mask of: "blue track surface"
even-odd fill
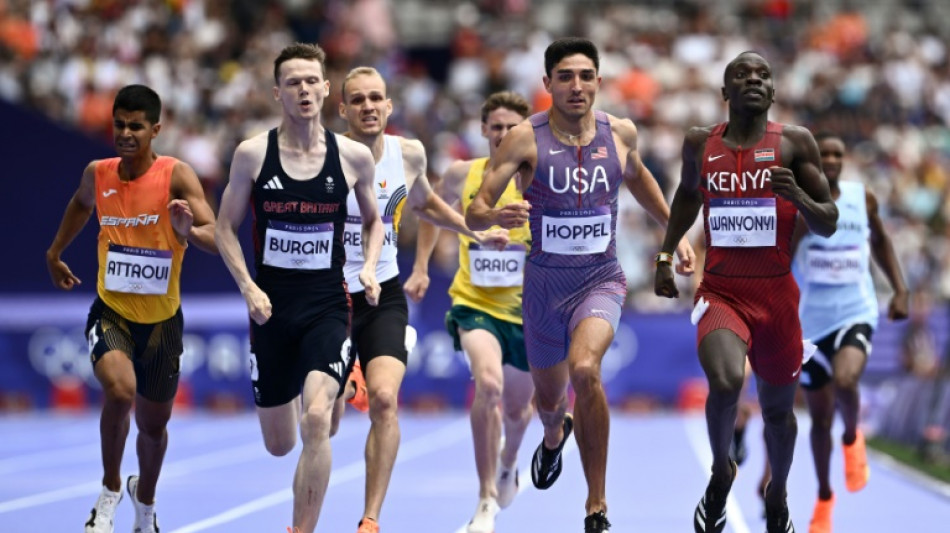
[[[168,454],[158,489],[157,509],[162,533],[219,532],[285,532],[291,516],[291,481],[300,449],[281,459],[265,453],[254,413],[226,416],[181,411],[173,416]],[[98,414],[60,415],[40,412],[0,418],[0,532],[9,533],[39,533],[80,531],[100,489]],[[677,533],[691,531],[691,514],[707,482],[709,454],[703,418],[672,414],[632,416],[613,414],[608,472],[609,517],[615,532]],[[383,533],[454,533],[462,529],[476,507],[477,488],[467,414],[458,412],[435,415],[402,414],[402,445],[381,519]],[[922,481],[873,454],[871,483],[858,495],[845,492],[840,449],[832,460],[833,483],[838,495],[835,517],[836,532],[888,532],[943,533],[950,527],[950,488]],[[581,532],[586,491],[574,440],[566,448],[564,474],[549,491],[535,491],[526,475],[522,475],[522,494],[497,518],[496,532]],[[362,509],[364,471],[362,457],[368,422],[365,416],[347,415],[333,444],[333,473],[317,531],[337,533],[353,533]],[[760,502],[755,494],[763,457],[760,424],[755,420],[749,430],[750,455],[734,486],[727,533],[764,532]],[[789,505],[798,531],[806,533],[816,490],[808,442],[808,419],[800,415],[800,435],[789,488]],[[518,460],[525,474],[530,454],[541,438],[541,427],[536,420],[529,429]],[[115,531],[131,531],[133,511],[127,498],[120,504]],[[137,472],[133,427],[126,450],[123,477]]]

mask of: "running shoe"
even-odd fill
[[[88,520],[85,524],[85,533],[113,533],[114,527],[114,518],[116,509],[123,496],[123,491],[113,492],[103,486],[95,505],[91,510],[90,516]]]
[[[722,533],[726,524],[726,503],[729,492],[737,474],[737,464],[731,460],[733,475],[728,485],[718,487],[714,486],[711,478],[703,496],[697,506],[694,513],[694,533]]]
[[[363,372],[359,360],[357,359],[347,380],[353,383],[355,388],[355,392],[353,397],[346,401],[360,412],[367,412],[369,409],[369,403],[368,392]]]
[[[816,503],[811,521],[809,527],[809,533],[832,533],[832,513],[835,500],[834,494],[829,500],[823,500],[819,498]]]
[[[499,511],[499,506],[494,498],[488,497],[480,500],[474,516],[468,524],[466,530],[467,533],[494,533],[495,529],[495,517]]]
[[[500,509],[507,508],[512,502],[518,492],[519,486],[519,473],[517,467],[507,468],[502,464],[501,455],[504,448],[505,438],[502,436],[499,452],[499,456],[496,468],[496,486],[497,496],[496,501]]]
[[[783,501],[781,509],[771,509],[766,504],[766,533],[795,533],[795,529],[789,515],[787,501]]]
[[[611,525],[606,516],[605,511],[599,511],[589,515],[585,519],[585,533],[605,533],[609,532]]]
[[[133,475],[128,477],[127,482],[127,490],[129,494],[135,510],[135,520],[133,529],[133,533],[159,533],[159,527],[154,507],[154,503],[151,505],[147,505],[139,501],[137,497],[137,487],[139,480],[139,476]]]
[[[856,434],[856,440],[850,445],[843,445],[846,487],[851,492],[856,492],[862,490],[866,485],[868,481],[870,473],[866,452],[866,444],[864,436],[859,429]]]
[[[379,533],[380,528],[376,520],[369,518],[364,518],[359,521],[357,533]]]
[[[571,434],[573,429],[573,418],[570,413],[566,413],[563,422],[563,436],[561,441],[556,449],[550,450],[545,447],[543,439],[539,445],[533,457],[531,471],[533,484],[539,489],[544,490],[552,486],[559,476],[562,469],[562,463],[561,456],[563,448]]]

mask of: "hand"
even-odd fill
[[[668,263],[662,262],[656,265],[655,284],[655,294],[659,296],[670,298],[678,298],[679,294],[673,276],[672,266]]]
[[[676,273],[682,276],[691,276],[695,271],[695,266],[696,260],[695,253],[688,240],[684,237],[680,242],[675,251],[678,258],[678,262],[676,266]]]
[[[404,284],[403,289],[404,293],[415,303],[419,303],[424,297],[430,284],[430,280],[428,274],[414,268],[411,274]]]
[[[503,250],[510,241],[509,237],[509,233],[507,229],[497,229],[493,230],[479,231],[475,232],[476,238],[480,245],[486,248],[499,250]]]
[[[803,190],[799,187],[792,171],[787,168],[774,166],[769,169],[771,173],[770,181],[773,193],[790,201],[797,203],[805,194]]]
[[[174,199],[167,205],[171,219],[171,223],[175,232],[186,241],[189,236],[193,223],[194,217],[188,202],[182,199]]]
[[[907,318],[909,313],[909,296],[907,292],[896,292],[893,296],[890,302],[888,312],[888,318],[891,320],[902,320]]]
[[[53,284],[58,288],[65,290],[72,290],[77,285],[81,285],[81,280],[73,274],[67,265],[59,257],[53,258],[47,256],[47,265]]]
[[[260,326],[266,323],[272,315],[272,306],[268,296],[255,284],[251,284],[245,294],[245,298],[251,319]]]
[[[527,223],[531,206],[528,202],[523,201],[505,205],[501,208],[496,210],[496,224],[506,229],[518,228]]]
[[[366,300],[369,305],[374,306],[378,306],[381,288],[376,278],[375,271],[368,271],[364,268],[359,275],[359,279],[364,288]]]

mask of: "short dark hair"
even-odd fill
[[[582,54],[591,59],[594,64],[595,70],[599,71],[599,53],[596,47],[591,40],[575,37],[567,37],[556,40],[549,45],[545,51],[544,58],[546,76],[551,77],[554,66],[563,59],[568,56],[576,54]]]
[[[119,90],[115,97],[112,112],[114,117],[117,110],[121,109],[127,111],[143,111],[148,122],[152,124],[157,124],[160,120],[162,105],[159,95],[152,89],[144,85],[134,84],[123,87]]]
[[[326,53],[319,45],[315,44],[298,42],[287,46],[282,50],[274,62],[274,75],[275,83],[279,85],[280,68],[283,62],[293,59],[301,59],[318,61],[321,66],[323,76],[326,77]]]
[[[513,91],[502,91],[491,94],[485,101],[481,109],[481,122],[486,124],[489,114],[499,108],[506,108],[524,117],[528,117],[530,110],[530,106],[524,97]]]
[[[814,138],[816,143],[820,142],[824,140],[833,139],[841,140],[844,144],[844,140],[842,136],[836,133],[825,130],[814,133]]]

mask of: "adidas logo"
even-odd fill
[[[341,377],[345,366],[343,363],[339,362],[334,362],[329,364],[330,369],[336,374]]]
[[[278,190],[282,190],[283,186],[278,176],[274,176],[262,187],[265,189]]]

